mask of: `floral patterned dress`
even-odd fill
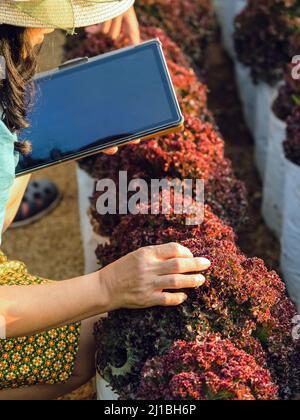
[[[42,384],[53,384],[66,382],[70,377],[73,371],[75,361],[79,346],[80,324],[69,324],[64,327],[50,330],[41,334],[13,339],[0,340],[0,390]],[[31,276],[23,263],[16,261],[8,261],[0,250],[0,298],[1,296],[1,286],[32,285],[40,285],[49,282],[38,277]]]

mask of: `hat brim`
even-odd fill
[[[72,0],[74,19],[74,23],[73,28],[67,28],[71,29],[89,26],[99,23],[101,23],[114,18],[124,13],[134,4],[135,0],[131,0],[111,1],[107,3],[88,3],[83,0]],[[13,3],[11,0],[0,0],[0,23],[23,27],[40,28],[62,28],[62,25],[55,25],[35,19],[22,11],[17,7]],[[57,10],[57,20],[61,22],[61,17],[60,10]]]

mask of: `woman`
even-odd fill
[[[160,246],[147,247],[130,254],[94,274],[58,282],[46,280],[30,275],[22,263],[9,261],[0,252],[0,332],[4,330],[5,336],[0,342],[0,399],[53,399],[71,391],[88,381],[94,374],[94,347],[92,334],[93,324],[101,314],[121,308],[144,308],[154,306],[170,306],[182,304],[187,296],[179,290],[202,286],[205,280],[199,272],[209,267],[209,261],[193,257],[189,250],[177,244],[168,244]],[[6,79],[0,82],[0,101],[2,117],[0,121],[0,228],[6,229],[12,221],[28,182],[28,177],[14,181],[15,167],[19,153],[27,152],[29,145],[17,141],[17,131],[27,126],[26,115],[25,86],[33,76],[36,68],[36,50],[43,41],[45,36],[57,27],[73,30],[77,26],[89,25],[115,17],[132,7],[133,0],[104,3],[100,0],[87,3],[83,1],[43,0],[22,1],[2,0],[0,6],[0,50],[6,62]],[[163,292],[167,289],[175,293]],[[70,15],[70,3],[73,9]],[[106,152],[114,153],[115,149]]]

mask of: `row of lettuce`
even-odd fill
[[[137,0],[137,5],[143,40],[158,36],[162,42],[170,71],[186,121],[184,131],[123,148],[114,156],[99,156],[88,158],[81,162],[81,167],[95,179],[110,178],[118,185],[119,171],[128,171],[128,179],[141,178],[146,180],[166,178],[174,179],[199,178],[205,181],[205,220],[200,226],[187,226],[183,216],[176,214],[174,202],[169,215],[152,215],[151,211],[136,215],[99,215],[95,209],[100,193],[95,191],[91,201],[91,222],[96,234],[110,237],[109,245],[99,245],[96,252],[100,264],[105,266],[132,251],[144,246],[175,241],[189,247],[195,256],[204,256],[212,261],[204,288],[187,292],[189,299],[182,306],[175,308],[154,308],[146,310],[120,310],[110,314],[94,328],[97,345],[97,368],[100,375],[122,399],[195,400],[216,399],[237,400],[242,399],[257,400],[291,399],[299,390],[299,347],[292,337],[293,320],[297,314],[295,308],[289,299],[283,282],[275,272],[269,272],[263,262],[256,258],[246,258],[237,245],[238,230],[247,216],[247,194],[243,183],[236,178],[231,163],[224,155],[224,141],[207,106],[207,88],[203,80],[198,78],[193,68],[205,69],[207,48],[216,26],[213,3],[208,0]],[[114,42],[101,34],[87,33],[82,35],[80,43],[68,49],[68,57],[97,55],[127,45],[126,38]]]
[[[216,1],[216,6],[221,24],[224,43],[235,62],[237,80],[243,105],[246,120],[255,140],[255,160],[264,184],[263,203],[262,211],[267,224],[282,243],[281,267],[291,295],[300,307],[300,263],[298,258],[300,251],[300,198],[299,194],[300,186],[300,55],[300,0],[287,1],[281,0],[230,0],[223,2]]]

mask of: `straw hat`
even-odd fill
[[[0,0],[0,24],[9,24],[23,27],[46,28],[61,28],[72,32],[77,27],[89,26],[98,23],[114,18],[124,13],[134,4],[134,0]]]

